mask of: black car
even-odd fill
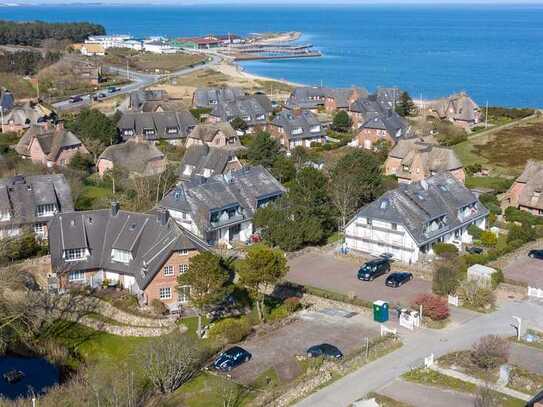
[[[475,246],[470,247],[466,248],[466,252],[470,253],[471,254],[482,254],[484,250],[483,249],[483,248]]]
[[[252,356],[249,352],[239,346],[235,346],[223,352],[217,357],[213,363],[213,367],[217,370],[224,371],[229,371],[238,366],[250,360]]]
[[[343,356],[342,352],[336,347],[330,344],[324,343],[323,344],[315,345],[307,349],[306,353],[309,358],[324,356],[323,357],[338,359],[341,359]]]
[[[543,250],[531,250],[528,254],[529,257],[532,258],[539,259],[543,259]]]
[[[412,273],[406,272],[396,272],[391,274],[386,278],[385,285],[389,287],[399,287],[404,284],[411,280],[412,280],[413,277]]]
[[[69,100],[70,103],[75,104],[73,103],[78,103],[83,101],[82,97],[78,96],[74,96],[69,99]]]
[[[380,259],[372,260],[368,262],[361,266],[358,272],[357,276],[359,280],[368,281],[374,280],[378,276],[388,273],[390,270],[390,264],[388,258],[382,258]]]

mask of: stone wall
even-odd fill
[[[115,335],[121,336],[144,337],[154,337],[163,335],[171,332],[175,329],[179,329],[183,333],[188,329],[183,326],[176,326],[175,324],[168,327],[147,327],[123,325],[117,325],[88,317],[82,317],[77,320],[78,323],[98,331],[100,331]]]

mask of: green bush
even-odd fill
[[[433,273],[432,287],[432,291],[436,294],[441,295],[446,295],[454,293],[459,283],[459,276],[456,270],[446,266],[439,266]]]
[[[468,227],[468,234],[470,234],[475,240],[479,240],[482,232],[483,232],[483,230],[475,225],[476,224],[473,224]]]
[[[535,240],[536,236],[536,232],[534,228],[533,228],[528,224],[524,224],[521,226],[514,224],[510,225],[507,237],[507,241],[510,242],[517,240],[525,243],[531,241]]]
[[[497,238],[495,234],[489,231],[482,231],[480,237],[481,242],[484,246],[489,247],[495,247],[497,243]]]
[[[536,239],[543,238],[543,225],[537,225],[534,227],[534,231]]]
[[[491,279],[491,283],[492,289],[496,289],[500,283],[504,282],[504,275],[501,269],[497,269],[495,273],[492,274]]]
[[[464,280],[459,286],[457,292],[458,295],[464,304],[472,307],[476,309],[488,309],[493,307],[495,303],[495,298],[494,294],[492,290],[480,287],[476,281],[470,281]]]
[[[507,207],[504,213],[505,219],[509,222],[518,222],[523,224],[534,225],[543,225],[543,218],[530,214],[529,212],[512,207]]]
[[[435,254],[439,256],[457,255],[458,253],[458,248],[452,244],[446,243],[435,243],[432,248]]]
[[[280,306],[273,308],[269,314],[268,319],[270,321],[275,321],[283,319],[289,316],[290,314],[286,306],[284,305],[280,305]]]
[[[150,304],[154,312],[158,315],[164,315],[168,313],[168,309],[164,303],[158,299],[153,299]]]
[[[239,342],[247,336],[251,332],[252,328],[248,318],[246,317],[241,317],[239,318],[227,318],[214,323],[209,330],[208,334],[210,338],[221,338],[229,343],[235,343]]]
[[[292,313],[297,311],[301,307],[300,300],[298,297],[289,297],[284,301],[283,305],[285,306],[289,313]]]

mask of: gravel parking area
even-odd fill
[[[296,355],[304,355],[307,348],[314,345],[327,342],[336,346],[346,355],[350,354],[364,346],[366,337],[372,338],[379,335],[378,325],[373,323],[366,318],[358,315],[346,318],[315,311],[301,311],[295,321],[262,336],[257,334],[239,345],[252,353],[252,360],[232,370],[230,374],[233,379],[246,384],[250,384],[262,373],[272,367],[276,369],[280,379],[286,381],[293,379],[301,371],[295,358]]]
[[[513,260],[504,267],[503,271],[505,278],[529,285],[530,286],[543,289],[543,260],[529,258],[527,255]]]
[[[438,407],[446,407],[469,406],[473,405],[474,399],[473,395],[458,392],[446,389],[440,389],[435,387],[425,386],[420,384],[408,382],[401,380],[396,380],[378,391],[378,393],[413,406]]]
[[[348,295],[355,294],[358,298],[370,301],[381,300],[408,305],[417,294],[431,292],[431,282],[416,278],[399,288],[386,287],[384,283],[386,276],[381,276],[370,282],[365,282],[357,279],[356,274],[360,265],[351,258],[340,258],[331,253],[317,253],[311,252],[300,255],[289,260],[290,271],[287,277],[289,281],[303,285],[307,285]]]

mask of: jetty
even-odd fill
[[[250,44],[242,44],[230,47],[224,52],[238,61],[245,60],[285,59],[297,58],[316,57],[322,56],[321,52],[313,49],[313,45],[309,43],[301,44],[271,43],[254,43]]]

